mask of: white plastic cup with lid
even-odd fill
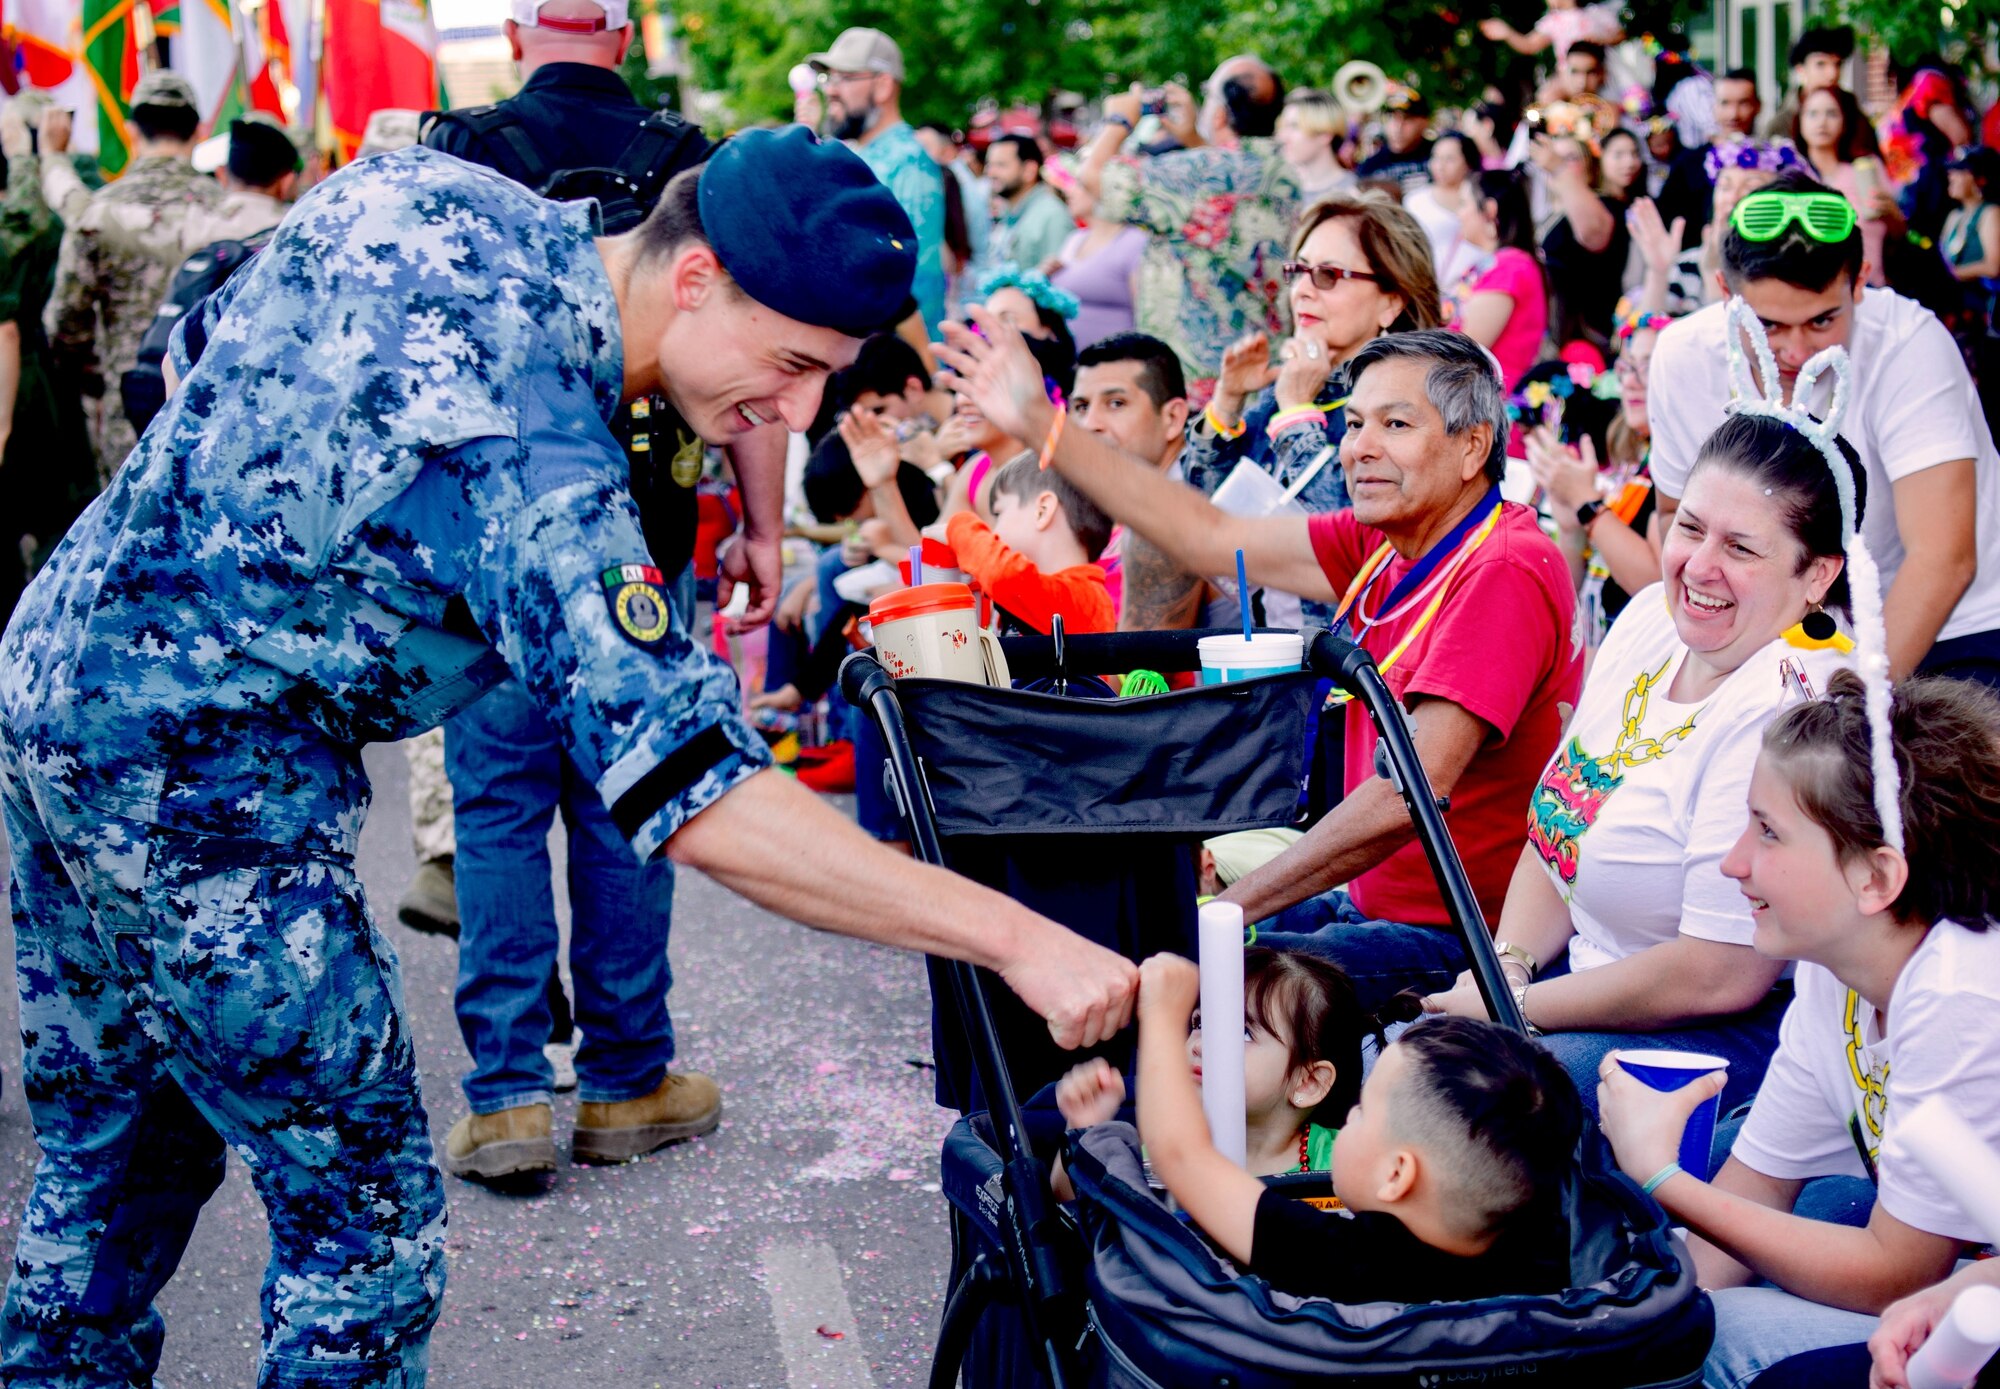
[[[892,678],[936,678],[999,686],[1010,683],[1006,662],[995,634],[978,626],[977,605],[969,587],[961,583],[929,583],[893,591],[874,600],[868,609],[877,657]]]
[[[1233,633],[1200,638],[1197,643],[1203,685],[1220,684],[1299,669],[1303,666],[1303,636],[1296,632],[1256,632],[1248,639]]]

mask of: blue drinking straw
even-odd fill
[[[921,545],[914,545],[909,548],[909,556],[912,587],[923,584],[921,553]]]
[[[1252,629],[1251,600],[1247,583],[1245,558],[1244,551],[1239,548],[1236,552],[1236,569],[1238,581],[1243,635],[1247,644],[1253,640]]]

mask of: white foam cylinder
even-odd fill
[[[1216,1148],[1239,1166],[1247,1163],[1244,1026],[1244,913],[1239,905],[1213,901],[1198,908],[1198,937],[1202,1031],[1203,1110]]]
[[[1911,1389],[1962,1389],[1972,1383],[2000,1345],[2000,1289],[1987,1285],[1975,1285],[1960,1293],[1942,1320],[1908,1363],[1907,1378]]]
[[[1990,1242],[2000,1243],[2000,1158],[1941,1096],[1933,1096],[1896,1121],[1890,1142],[1899,1155],[1921,1164],[1946,1191]]]

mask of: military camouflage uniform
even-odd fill
[[[181,249],[181,223],[193,213],[216,205],[224,194],[213,178],[197,173],[186,159],[159,156],[136,159],[119,180],[93,195],[81,214],[68,222],[59,259],[56,286],[44,315],[50,341],[61,365],[85,384],[85,407],[102,482],[107,484],[135,443],[135,433],[123,412],[119,388],[122,375],[135,364],[141,340],[185,254]],[[50,188],[50,204],[63,212],[73,200],[73,193]],[[55,173],[45,161],[45,188]]]
[[[556,727],[642,860],[692,816],[770,760],[739,714],[734,677],[672,618],[626,486],[626,461],[606,426],[622,393],[623,350],[614,298],[593,239],[595,206],[551,204],[464,162],[416,148],[355,163],[308,194],[266,251],[206,306],[209,347],[177,391],[124,468],[31,586],[0,648],[0,795],[12,840],[26,1091],[44,1156],[23,1221],[0,1334],[0,1377],[12,1384],[144,1383],[159,1358],[161,1325],[151,1305],[218,1176],[224,1142],[244,1157],[271,1213],[274,1251],[265,1294],[264,1386],[417,1386],[442,1287],[444,1211],[391,952],[378,935],[352,869],[369,790],[359,747],[429,728],[512,673]]]

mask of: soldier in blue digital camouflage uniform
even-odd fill
[[[271,1216],[273,1255],[265,1282],[262,1386],[420,1386],[444,1280],[444,1207],[391,952],[376,931],[352,864],[369,793],[359,747],[432,726],[511,672],[551,719],[641,858],[663,850],[773,909],[842,933],[973,960],[997,970],[1069,1045],[1110,1036],[1128,1017],[1135,969],[1006,899],[882,849],[768,765],[730,675],[678,627],[646,551],[608,419],[623,399],[658,390],[712,443],[775,419],[804,428],[828,375],[906,304],[915,258],[908,220],[853,154],[798,130],[749,133],[676,182],[634,233],[598,238],[593,206],[544,203],[502,177],[420,148],[372,157],[324,182],[201,315],[209,342],[169,403],[27,592],[0,648],[0,797],[11,845],[26,1090],[43,1156],[22,1222],[0,1330],[0,1380],[23,1387],[149,1384],[164,1332],[153,1302],[221,1175],[225,1143],[243,1158]]]

